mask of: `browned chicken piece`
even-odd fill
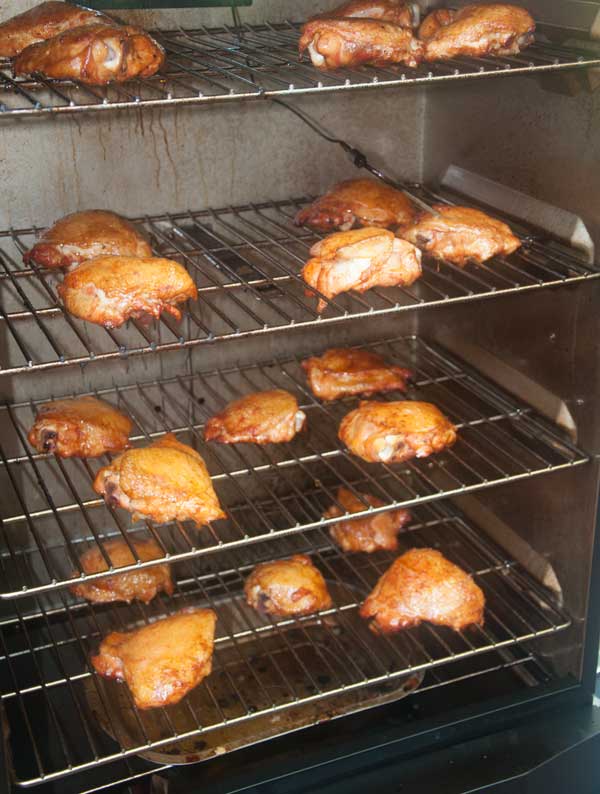
[[[432,207],[440,214],[425,213],[413,224],[401,228],[397,231],[402,237],[436,258],[463,267],[470,262],[480,264],[497,255],[509,255],[519,248],[521,244],[508,225],[487,215],[479,210],[465,207],[436,204]]]
[[[300,211],[295,218],[296,225],[305,225],[322,232],[328,232],[336,230],[347,231],[355,226],[387,228],[410,223],[414,220],[416,213],[414,206],[402,192],[384,183],[369,179],[357,179],[342,182],[336,185],[324,195]]]
[[[39,74],[47,78],[63,80],[72,80],[91,85],[104,85],[112,81],[120,83],[136,78],[147,78],[155,74],[164,64],[165,56],[163,48],[148,33],[131,26],[112,24],[89,24],[68,30],[48,40],[33,44],[23,50],[14,60],[13,69],[15,76]]]
[[[357,66],[365,64],[378,65],[397,64],[401,63],[415,68],[422,59],[423,44],[413,34],[411,30],[388,22],[370,19],[347,19],[317,19],[308,22],[303,26],[299,43],[299,51],[301,56],[307,49],[314,66],[321,70],[327,70],[350,66]]]
[[[49,39],[69,29],[88,24],[101,24],[111,23],[111,19],[100,12],[56,0],[42,3],[22,13],[15,16],[0,24],[0,57],[14,57],[27,47],[35,43]]]
[[[346,519],[331,525],[329,532],[334,541],[346,552],[357,552],[372,553],[379,550],[396,550],[398,546],[397,536],[411,520],[411,513],[405,509],[398,509],[363,518],[350,520]],[[374,508],[383,507],[385,503],[376,497],[369,494],[360,493],[367,506],[348,489],[342,486],[338,491],[336,499],[343,509],[334,504],[325,511],[324,518],[334,518],[342,516],[346,513],[354,513],[367,510],[369,505]]]
[[[37,416],[28,436],[29,443],[38,451],[52,453],[62,458],[75,457],[85,458],[98,457],[106,453],[120,452],[129,446],[129,435],[133,426],[129,418],[107,402],[90,396],[59,400],[40,405],[37,410]]]
[[[161,564],[87,582],[85,581],[73,585],[69,588],[74,595],[95,603],[103,603],[124,601],[128,603],[135,599],[148,604],[159,592],[163,591],[169,595],[173,594],[173,582],[168,564]],[[106,541],[102,544],[105,552],[114,568],[136,565],[136,560],[125,540],[118,538]],[[107,571],[108,567],[100,549],[96,546],[87,550],[80,558],[80,564],[85,574],[95,574]],[[137,540],[131,539],[131,543],[140,561],[145,562],[163,558],[164,554],[158,544],[153,540]]]
[[[458,55],[464,55],[474,57],[486,55],[504,55],[517,54],[534,41],[535,23],[532,17],[524,8],[507,4],[492,3],[469,5],[454,11],[443,9],[432,12],[424,21],[419,30],[419,38],[424,41],[425,49],[424,59],[430,61],[450,59]]]
[[[361,618],[372,619],[370,627],[374,632],[388,633],[418,625],[423,621],[451,628],[458,631],[474,624],[482,626],[485,601],[484,594],[469,574],[445,558],[439,551],[428,548],[414,548],[399,557],[382,576],[360,609]]]
[[[346,415],[340,424],[338,436],[351,452],[368,462],[399,463],[416,457],[423,458],[441,451],[455,443],[457,435],[456,428],[439,410],[435,405],[426,402],[408,401],[386,402],[362,401],[358,408]]]
[[[415,25],[413,14],[409,4],[400,0],[350,0],[327,12],[315,16],[310,19],[364,18],[381,20],[412,29]]]
[[[79,264],[83,261],[103,255],[117,255],[143,258],[152,256],[152,249],[147,241],[134,225],[124,218],[112,212],[100,210],[91,210],[67,215],[45,231],[33,247],[22,256],[26,263],[33,262],[43,267],[55,268],[68,267]]]
[[[335,348],[327,351],[319,357],[312,357],[303,361],[302,366],[306,373],[310,388],[317,397],[323,400],[333,400],[352,395],[370,395],[375,393],[396,390],[404,392],[407,390],[407,381],[414,375],[410,370],[388,364],[381,355],[366,350]]]
[[[110,328],[119,327],[129,319],[149,315],[157,319],[164,310],[178,320],[182,317],[177,305],[187,300],[197,298],[197,289],[191,277],[183,266],[172,260],[151,257],[143,258],[127,256],[100,256],[84,262],[69,272],[57,289],[67,310],[76,317]]]
[[[409,286],[421,276],[421,254],[418,248],[394,236],[391,231],[373,228],[364,228],[343,232],[337,232],[316,243],[310,250],[312,257],[303,268],[302,275],[308,286],[317,290],[329,299],[343,292],[353,290],[362,294],[372,287]],[[319,299],[317,311],[322,312],[328,304],[324,299]]]
[[[165,706],[177,703],[211,673],[216,615],[211,609],[186,609],[176,614],[130,632],[112,632],[101,642],[98,655],[92,657],[92,664],[100,675],[120,681],[125,681],[131,692],[136,706],[141,709]]]
[[[99,470],[94,481],[94,490],[103,496],[109,505],[121,507],[136,515],[147,517],[159,523],[175,520],[193,520],[198,526],[226,517],[219,503],[204,461],[198,452],[177,440],[173,434],[168,434],[146,447],[131,449],[116,458],[107,466]]]
[[[277,389],[249,394],[228,404],[222,412],[210,418],[206,424],[204,434],[207,441],[231,444],[247,442],[261,444],[290,442],[306,423],[306,415],[299,408],[296,398],[285,390]]]
[[[264,563],[257,565],[246,580],[244,587],[247,603],[258,611],[278,617],[305,615],[330,608],[332,603],[324,578],[307,555],[294,555],[288,559]]]

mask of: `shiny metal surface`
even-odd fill
[[[600,65],[600,54],[591,49],[569,48],[540,39],[519,55],[476,58],[458,57],[448,61],[421,65],[416,69],[401,67],[364,67],[322,72],[315,69],[308,60],[299,63],[297,47],[300,23],[287,22],[276,24],[229,26],[155,32],[167,52],[167,65],[161,74],[143,81],[133,81],[120,86],[97,87],[47,80],[12,79],[8,65],[0,71],[0,119],[98,111],[121,110],[128,108],[194,105],[309,94],[436,83],[485,77],[543,73]]]

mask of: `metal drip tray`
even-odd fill
[[[229,636],[215,645],[214,670],[210,677],[210,689],[200,685],[179,704],[159,710],[141,711],[133,708],[126,685],[102,679],[86,681],[86,695],[91,712],[105,731],[120,744],[138,746],[149,740],[154,744],[163,742],[175,733],[179,736],[193,735],[142,753],[141,757],[156,763],[179,764],[194,763],[280,735],[404,697],[417,689],[423,678],[423,672],[409,673],[403,677],[381,680],[382,660],[391,672],[397,664],[394,654],[382,642],[375,661],[369,646],[373,639],[365,625],[341,612],[299,623],[290,619],[288,627],[277,626],[246,604],[243,595],[232,598],[212,601]],[[407,639],[399,635],[389,641],[410,662],[413,655]],[[347,597],[348,587],[329,581],[328,588],[335,603]],[[377,682],[365,687],[358,679],[357,672]],[[206,725],[205,731],[198,735],[200,724]],[[332,648],[331,634],[337,640]]]

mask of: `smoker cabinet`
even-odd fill
[[[119,15],[157,31],[169,54],[163,76],[101,89],[41,80],[13,80],[7,63],[0,64],[0,142],[4,198],[0,212],[0,488],[0,678],[4,788],[79,794],[110,790],[189,792],[357,790],[373,784],[385,791],[470,791],[566,791],[564,780],[597,788],[590,761],[597,747],[597,718],[593,700],[599,639],[597,509],[600,434],[597,311],[600,283],[594,248],[600,241],[600,145],[595,131],[599,99],[594,91],[600,51],[593,37],[598,3],[530,2],[539,24],[536,43],[519,55],[422,65],[417,70],[360,68],[320,74],[296,55],[299,22],[328,4],[257,1],[242,9],[123,11]],[[524,244],[515,255],[462,269],[425,260],[423,276],[411,287],[337,296],[320,316],[299,274],[317,234],[292,223],[297,210],[336,181],[363,173],[365,165],[427,205],[440,201],[477,206],[508,222]],[[25,439],[38,405],[54,396],[97,393],[132,416],[136,446],[172,431],[203,454],[228,518],[205,528],[137,521],[99,499],[90,486],[102,460],[61,459],[34,452]],[[59,276],[21,259],[39,231],[67,212],[96,207],[123,213],[145,228],[157,254],[179,260],[198,282],[199,298],[177,323],[165,317],[149,326],[135,320],[112,332],[68,316],[56,292]],[[382,498],[375,512],[406,506],[414,515],[400,547],[434,546],[474,575],[486,593],[486,625],[459,633],[426,625],[386,638],[375,638],[356,614],[359,605],[394,555],[346,555],[332,544],[324,515],[341,485]],[[337,426],[354,402],[320,403],[307,388],[300,361],[331,346],[367,346],[416,373],[410,396],[434,402],[459,425],[459,442],[447,453],[395,466],[364,464],[339,444]],[[141,625],[192,604],[211,606],[218,615],[213,673],[178,706],[142,712],[134,708],[126,688],[97,677],[88,661],[107,631]],[[110,537],[156,539],[177,580],[174,595],[143,604],[89,604],[69,593],[72,576],[85,581],[79,555]],[[203,442],[205,419],[244,392],[277,387],[293,391],[308,416],[308,431],[286,445],[221,447]],[[256,562],[307,552],[328,580],[335,606],[319,615],[293,621],[261,619],[243,603],[243,581]],[[2,14],[24,10],[16,0]]]

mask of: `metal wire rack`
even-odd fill
[[[407,397],[433,402],[460,428],[458,444],[441,454],[399,465],[366,464],[346,451],[336,436],[341,418],[357,404],[355,399],[322,404],[309,391],[299,360],[290,359],[94,392],[117,406],[134,419],[133,444],[144,444],[170,430],[202,452],[228,519],[201,529],[177,522],[158,526],[149,521],[130,524],[129,514],[109,507],[91,489],[95,473],[108,459],[65,459],[33,452],[25,438],[37,410],[33,402],[0,408],[0,485],[3,495],[3,519],[0,525],[0,597],[11,598],[67,586],[74,576],[87,581],[111,574],[84,575],[78,558],[86,548],[97,545],[108,564],[101,540],[117,535],[129,543],[134,538],[153,537],[171,562],[207,555],[224,548],[236,548],[330,524],[336,519],[323,519],[324,509],[337,502],[337,488],[343,484],[358,497],[368,492],[384,501],[381,508],[366,507],[356,517],[396,508],[420,504],[582,464],[589,460],[558,429],[438,346],[421,339],[409,337],[371,345],[389,360],[413,370],[415,379]],[[202,429],[206,419],[245,392],[281,387],[296,394],[307,417],[307,430],[289,443],[263,446],[243,444],[229,446],[204,443]],[[136,563],[119,571],[158,564],[141,562],[130,544]],[[391,393],[379,399],[397,399],[404,396]]]
[[[330,301],[322,316],[316,312],[316,298],[307,296],[300,272],[318,235],[292,224],[297,210],[311,198],[306,197],[284,201],[245,205],[240,207],[153,216],[138,219],[153,239],[156,254],[179,260],[195,278],[199,289],[199,301],[188,305],[180,325],[167,316],[148,327],[135,320],[114,331],[75,319],[65,312],[56,292],[57,273],[23,264],[22,255],[34,242],[38,227],[0,232],[0,374],[6,375],[161,351],[187,348],[221,339],[241,338],[287,329],[434,306],[588,280],[600,276],[598,268],[583,263],[575,250],[536,229],[511,220],[511,226],[525,243],[513,256],[496,258],[478,267],[441,266],[425,257],[423,277],[409,288],[373,289],[363,295],[349,292]],[[451,200],[450,196],[419,187],[414,190],[427,202]]]
[[[547,592],[472,525],[445,505],[419,507],[414,526],[400,537],[402,551],[414,547],[435,547],[474,576],[486,595],[485,625],[458,632],[427,625],[391,636],[374,638],[356,609],[395,556],[390,554],[348,555],[332,547],[324,530],[280,539],[243,551],[229,550],[214,558],[208,570],[203,559],[179,568],[178,583],[172,599],[159,597],[146,606],[76,604],[62,591],[15,602],[16,615],[0,621],[0,663],[5,684],[1,697],[10,728],[9,745],[16,735],[22,751],[11,754],[15,779],[24,786],[47,781],[141,753],[159,761],[164,752],[178,753],[172,742],[202,737],[208,756],[256,739],[267,716],[278,733],[298,714],[304,715],[297,726],[318,722],[328,699],[366,690],[369,698],[356,708],[370,706],[378,696],[400,697],[416,685],[426,670],[425,686],[434,686],[449,680],[441,666],[555,633],[571,623]],[[127,688],[99,678],[88,661],[108,631],[135,627],[191,604],[214,608],[218,617],[212,674],[178,705],[142,713],[133,706]],[[305,550],[325,575],[335,606],[306,618],[276,620],[256,614],[243,602],[242,583],[255,562],[287,556]]]
[[[429,693],[440,688],[472,682],[476,684],[485,678],[489,694],[495,691],[499,676],[510,676],[511,683],[516,689],[544,686],[551,680],[551,676],[542,661],[524,645],[516,645],[482,653],[464,660],[455,661],[428,671],[422,684],[411,695],[410,702],[416,711],[419,707],[420,695]],[[61,791],[65,794],[96,794],[118,786],[137,783],[146,777],[167,772],[174,764],[153,762],[139,756],[134,756],[90,770],[74,774],[61,780]],[[181,749],[181,743],[175,746]]]
[[[102,87],[42,79],[13,79],[8,61],[0,65],[0,118],[5,118],[158,106],[203,105],[218,101],[234,101],[371,88],[425,84],[513,74],[533,74],[600,64],[600,55],[595,51],[560,46],[540,39],[519,55],[475,58],[459,57],[444,62],[424,64],[415,69],[393,66],[384,68],[362,67],[320,72],[307,59],[299,63],[297,47],[301,23],[286,22],[278,24],[247,25],[154,32],[167,51],[167,65],[161,73],[149,79]]]

